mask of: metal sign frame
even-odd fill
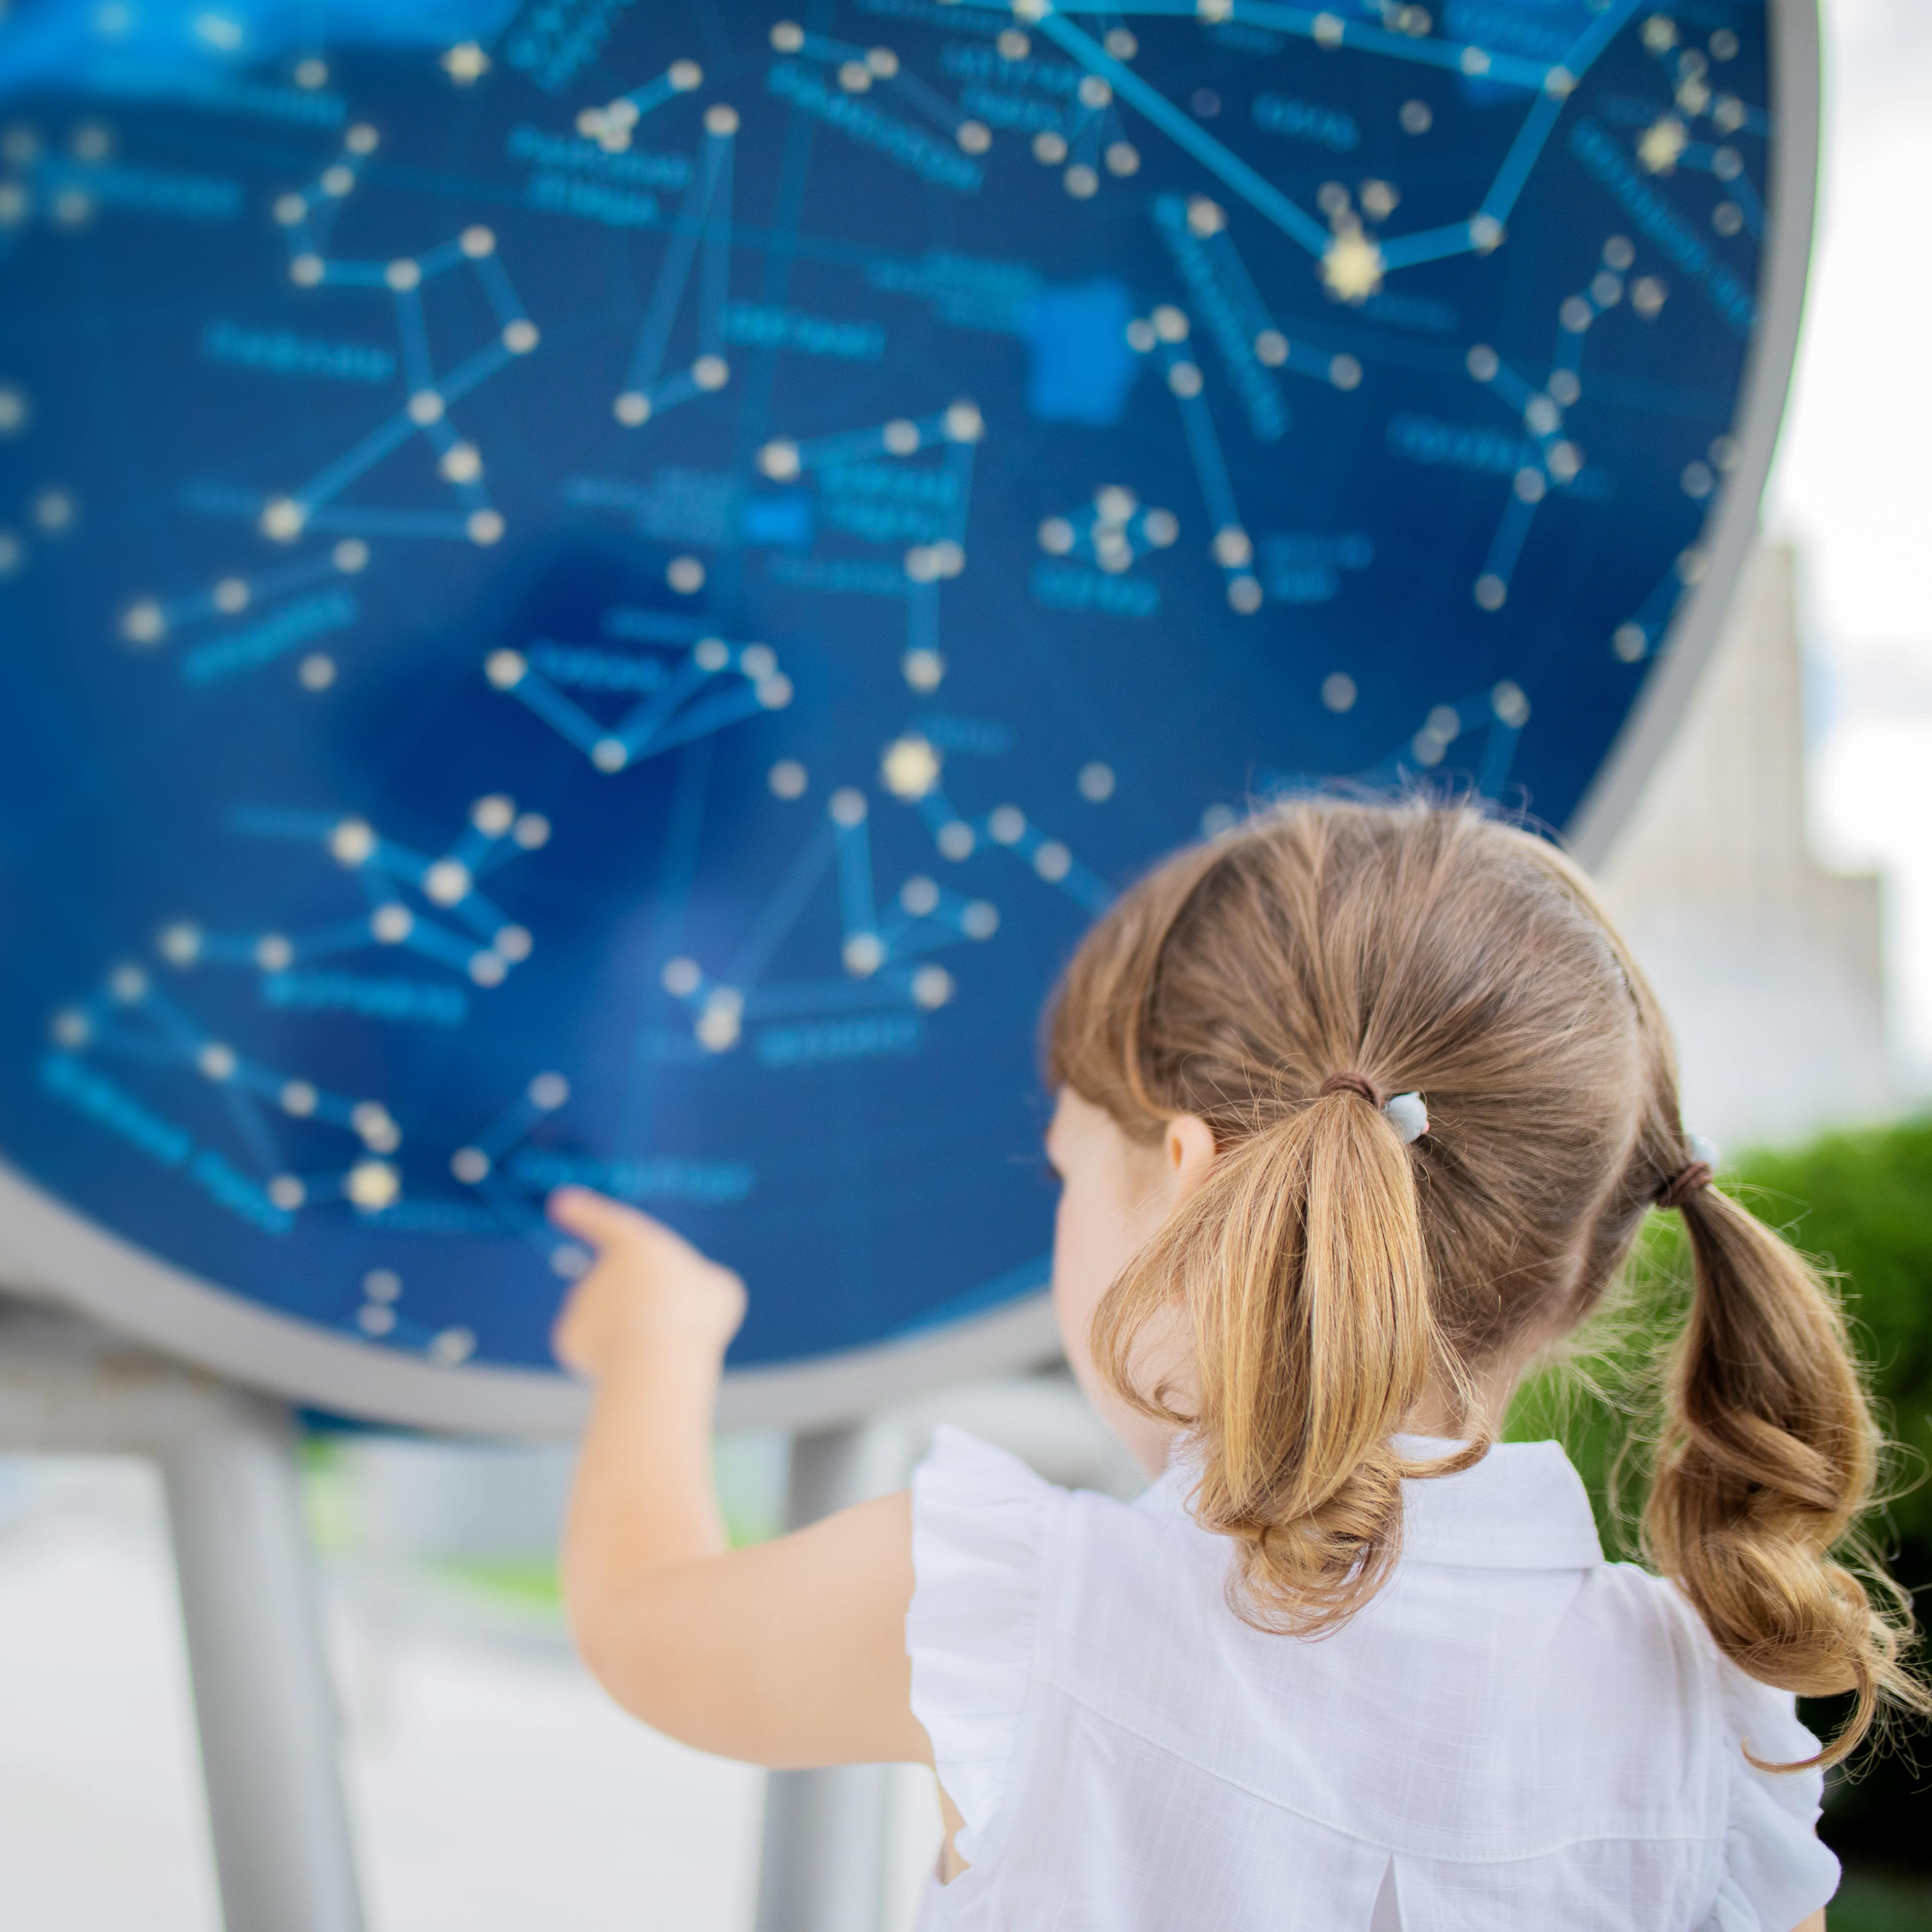
[[[1603,863],[1675,736],[1696,685],[1717,646],[1745,559],[1758,533],[1760,501],[1776,450],[1802,322],[1815,222],[1820,128],[1820,34],[1817,0],[1768,0],[1770,91],[1774,118],[1768,204],[1771,214],[1760,280],[1759,317],[1741,393],[1738,461],[1714,520],[1706,572],[1677,614],[1659,664],[1647,680],[1612,749],[1564,830],[1567,844],[1581,862],[1593,869]]]

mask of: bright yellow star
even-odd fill
[[[1331,296],[1351,303],[1360,303],[1380,291],[1384,277],[1384,258],[1378,244],[1359,232],[1336,234],[1330,242],[1320,264],[1319,273]]]
[[[467,40],[451,46],[441,58],[441,62],[453,81],[460,86],[472,83],[489,70],[491,60],[478,43]]]
[[[1638,143],[1637,154],[1640,164],[1647,171],[1657,175],[1666,175],[1672,172],[1688,143],[1688,134],[1684,123],[1673,115],[1665,115],[1646,130]]]
[[[938,781],[941,764],[940,755],[928,740],[917,734],[909,734],[892,744],[884,753],[881,770],[886,787],[898,797],[910,801],[920,799],[930,792]]]

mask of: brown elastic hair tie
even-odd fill
[[[1695,1161],[1665,1180],[1660,1187],[1655,1197],[1655,1204],[1662,1209],[1681,1209],[1690,1196],[1706,1187],[1714,1178],[1714,1168],[1708,1162]]]
[[[1383,1105],[1382,1098],[1377,1089],[1365,1076],[1356,1072],[1343,1072],[1329,1076],[1318,1090],[1317,1097],[1323,1097],[1332,1093],[1346,1090],[1355,1093],[1378,1108]]]

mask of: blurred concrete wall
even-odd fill
[[[341,1538],[346,1549],[391,1559],[520,1563],[548,1559],[557,1544],[574,1461],[574,1448],[368,1435],[346,1438],[337,1452],[350,1492]],[[962,1427],[1017,1454],[1050,1480],[1130,1498],[1146,1485],[1126,1451],[1097,1419],[1064,1370],[964,1384],[884,1411],[868,1425],[864,1486],[880,1493],[903,1486],[941,1423]],[[722,1435],[716,1442],[715,1471],[722,1510],[734,1536],[749,1540],[782,1528],[790,1449],[788,1438],[778,1430],[748,1430]],[[0,1462],[0,1524],[6,1510],[5,1466]]]
[[[1741,582],[1726,633],[1670,748],[1600,876],[1607,897],[1671,1017],[1679,1044],[1686,1121],[1730,1148],[1793,1141],[1824,1125],[1874,1118],[1894,1110],[1900,1100],[1888,1040],[1882,948],[1882,884],[1876,875],[1843,876],[1824,869],[1811,855],[1805,831],[1805,684],[1795,607],[1798,560],[1789,545],[1766,544],[1754,556]]]
[[[473,1443],[422,1438],[373,1436],[347,1438],[341,1454],[356,1479],[357,1539],[390,1555],[436,1559],[518,1561],[548,1557],[556,1546],[574,1461],[574,1448],[564,1445]]]

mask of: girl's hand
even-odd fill
[[[591,1246],[597,1260],[566,1298],[553,1330],[553,1350],[563,1366],[592,1380],[599,1380],[638,1353],[673,1348],[720,1358],[744,1318],[746,1298],[743,1284],[734,1273],[712,1262],[672,1230],[642,1213],[584,1188],[567,1187],[552,1193],[547,1204],[551,1221]]]

